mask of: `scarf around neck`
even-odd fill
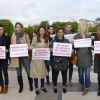
[[[17,32],[15,33],[16,37],[16,42],[17,44],[21,44],[23,40],[22,39],[24,35],[24,32]]]

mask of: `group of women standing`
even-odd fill
[[[28,34],[25,34],[24,30],[23,29],[23,25],[20,23],[16,23],[15,26],[15,31],[12,35],[11,38],[5,35],[4,29],[4,25],[0,25],[0,46],[5,46],[6,48],[6,59],[0,59],[0,88],[1,86],[0,94],[4,93],[5,95],[8,91],[8,86],[9,82],[8,73],[8,66],[9,52],[10,44],[26,44],[28,45],[28,49],[37,48],[50,48],[51,55],[49,61],[41,60],[31,60],[29,63],[29,57],[25,57],[13,58],[10,59],[10,64],[12,67],[16,66],[17,76],[19,87],[19,92],[20,94],[23,90],[23,85],[22,70],[23,66],[24,66],[27,76],[29,83],[29,90],[32,91],[33,91],[33,78],[34,80],[35,92],[38,96],[40,94],[40,90],[38,84],[39,79],[41,83],[41,90],[46,93],[47,91],[46,87],[45,86],[45,77],[47,81],[47,85],[50,85],[49,76],[50,67],[51,65],[52,73],[52,82],[54,87],[53,91],[55,92],[53,93],[57,93],[57,81],[59,73],[61,70],[62,78],[62,90],[64,94],[65,92],[66,94],[68,85],[73,86],[72,81],[73,69],[73,65],[70,61],[70,59],[69,57],[57,56],[53,56],[53,46],[55,42],[64,43],[70,43],[70,41],[63,36],[66,34],[74,34],[70,31],[72,30],[71,23],[67,23],[65,27],[65,29],[60,28],[56,31],[53,30],[55,29],[51,26],[47,27],[49,28],[40,27],[38,28],[37,33],[38,34],[34,35],[31,43]],[[86,95],[91,84],[90,76],[90,72],[93,61],[92,60],[92,54],[93,46],[86,48],[79,48],[75,49],[73,44],[73,49],[72,56],[74,52],[77,56],[77,62],[76,66],[78,66],[78,68],[79,82],[81,87],[82,95]],[[91,37],[88,33],[88,23],[85,21],[79,23],[78,34],[75,35],[74,39],[80,39],[91,38]],[[98,96],[100,96],[100,67],[99,69],[100,61],[100,54],[96,54],[94,58],[94,68],[96,73],[97,71],[98,75]],[[97,32],[94,37],[93,42],[96,40],[97,41],[99,41],[100,39],[100,25],[97,25]],[[67,73],[69,69],[69,82],[67,79]],[[54,38],[51,38],[50,35],[54,35],[55,34]],[[3,80],[3,76],[4,74],[4,78]]]

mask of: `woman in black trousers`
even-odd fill
[[[54,88],[54,93],[57,93],[57,80],[60,70],[62,75],[62,79],[63,83],[62,81],[63,88],[61,89],[63,89],[63,93],[66,93],[67,92],[66,88],[67,76],[67,70],[69,65],[68,62],[68,57],[58,56],[53,56],[52,71],[52,77]],[[58,29],[57,33],[53,41],[52,40],[51,48],[53,48],[53,46],[54,42],[65,43],[69,43],[69,41],[68,40],[64,38],[64,30],[62,29]]]
[[[9,82],[8,75],[8,62],[9,56],[8,58],[9,54],[8,56],[9,52],[8,54],[9,49],[10,41],[9,37],[5,35],[4,30],[4,26],[2,25],[0,25],[0,46],[5,46],[6,48],[6,59],[0,59],[0,88],[1,86],[0,94],[4,94],[2,93],[6,94],[8,91],[8,86]]]

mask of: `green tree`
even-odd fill
[[[25,33],[29,34],[33,33],[37,33],[37,28],[38,30],[39,25],[31,25],[33,26],[30,25],[26,27],[24,27],[24,29]]]
[[[34,25],[34,33],[38,33],[37,32],[39,25]]]
[[[34,32],[34,26],[29,25],[29,26],[24,28],[25,33],[29,33],[27,34],[32,33]]]
[[[8,19],[0,19],[0,24],[3,24],[5,28],[5,32],[9,35],[11,35],[12,34],[14,30],[12,22]]]
[[[41,21],[40,26],[48,28],[47,27],[49,26],[49,22],[47,21]]]
[[[96,32],[96,26],[90,26],[89,28],[89,32]]]
[[[74,21],[73,23],[72,21],[72,32],[77,32],[78,30],[78,22]]]
[[[53,22],[52,26],[53,26],[55,30],[59,29],[60,28],[64,28],[66,23],[67,22]]]

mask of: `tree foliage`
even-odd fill
[[[9,35],[11,35],[12,34],[14,29],[13,26],[12,22],[8,19],[1,19],[0,22],[0,24],[3,24],[5,28],[5,32]]]

